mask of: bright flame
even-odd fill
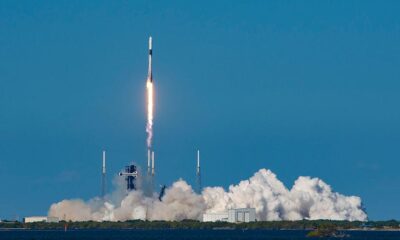
[[[147,136],[147,147],[150,148],[151,148],[152,143],[153,129],[152,131],[153,125],[153,83],[149,80],[147,80],[146,89],[147,87],[147,122],[146,131],[148,135]]]

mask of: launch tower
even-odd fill
[[[137,177],[137,170],[135,165],[132,164],[125,167],[125,171],[119,173],[119,176],[124,176],[127,184],[127,190],[129,191],[136,190],[135,181]]]

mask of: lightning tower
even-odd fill
[[[101,194],[102,198],[104,198],[106,193],[106,151],[103,150],[102,155],[103,155],[102,162],[102,183]]]
[[[200,195],[202,189],[201,180],[200,162],[200,152],[201,151],[197,150],[197,162],[196,175],[197,191]]]
[[[155,184],[155,160],[154,151],[152,151],[151,154],[151,165],[150,182],[150,186],[151,194],[153,193]]]
[[[153,178],[155,174],[155,163],[154,154],[154,150],[152,153],[152,161],[151,174]]]
[[[147,154],[147,176],[150,177],[151,175],[151,151],[152,150],[148,149]]]

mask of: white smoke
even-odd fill
[[[248,180],[242,181],[237,185],[231,185],[227,193],[222,187],[211,187],[205,188],[202,194],[206,204],[208,212],[219,212],[231,208],[239,208],[252,207],[256,209],[256,216],[258,220],[290,220],[313,219],[352,220],[359,220],[363,221],[367,219],[367,214],[363,211],[360,197],[352,196],[348,197],[332,191],[329,185],[317,178],[303,177],[299,177],[295,182],[291,190],[287,189],[282,182],[278,180],[275,174],[269,170],[261,169]]]
[[[82,221],[90,220],[99,221],[120,221],[137,219],[148,220],[175,220],[192,219],[201,220],[203,213],[221,212],[231,208],[238,208],[251,207],[256,209],[256,216],[258,220],[293,220],[310,219],[355,220],[367,221],[367,216],[362,207],[361,198],[354,196],[346,196],[332,191],[331,187],[318,178],[300,177],[296,180],[291,190],[287,189],[271,170],[261,169],[248,180],[241,181],[238,185],[231,185],[228,192],[221,187],[208,187],[204,189],[201,195],[197,195],[189,184],[182,180],[176,181],[171,187],[167,188],[164,196],[160,202],[156,193],[153,197],[146,197],[141,190],[133,191],[126,195],[121,195],[121,189],[118,190],[105,201],[96,198],[86,202],[79,200],[64,200],[51,206],[49,210],[49,216],[55,216],[65,220]]]

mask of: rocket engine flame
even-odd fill
[[[154,93],[153,86],[153,82],[150,81],[148,78],[146,86],[147,90],[147,123],[146,127],[147,137],[147,147],[150,149],[152,145],[153,127],[153,112],[154,104],[153,99]]]

